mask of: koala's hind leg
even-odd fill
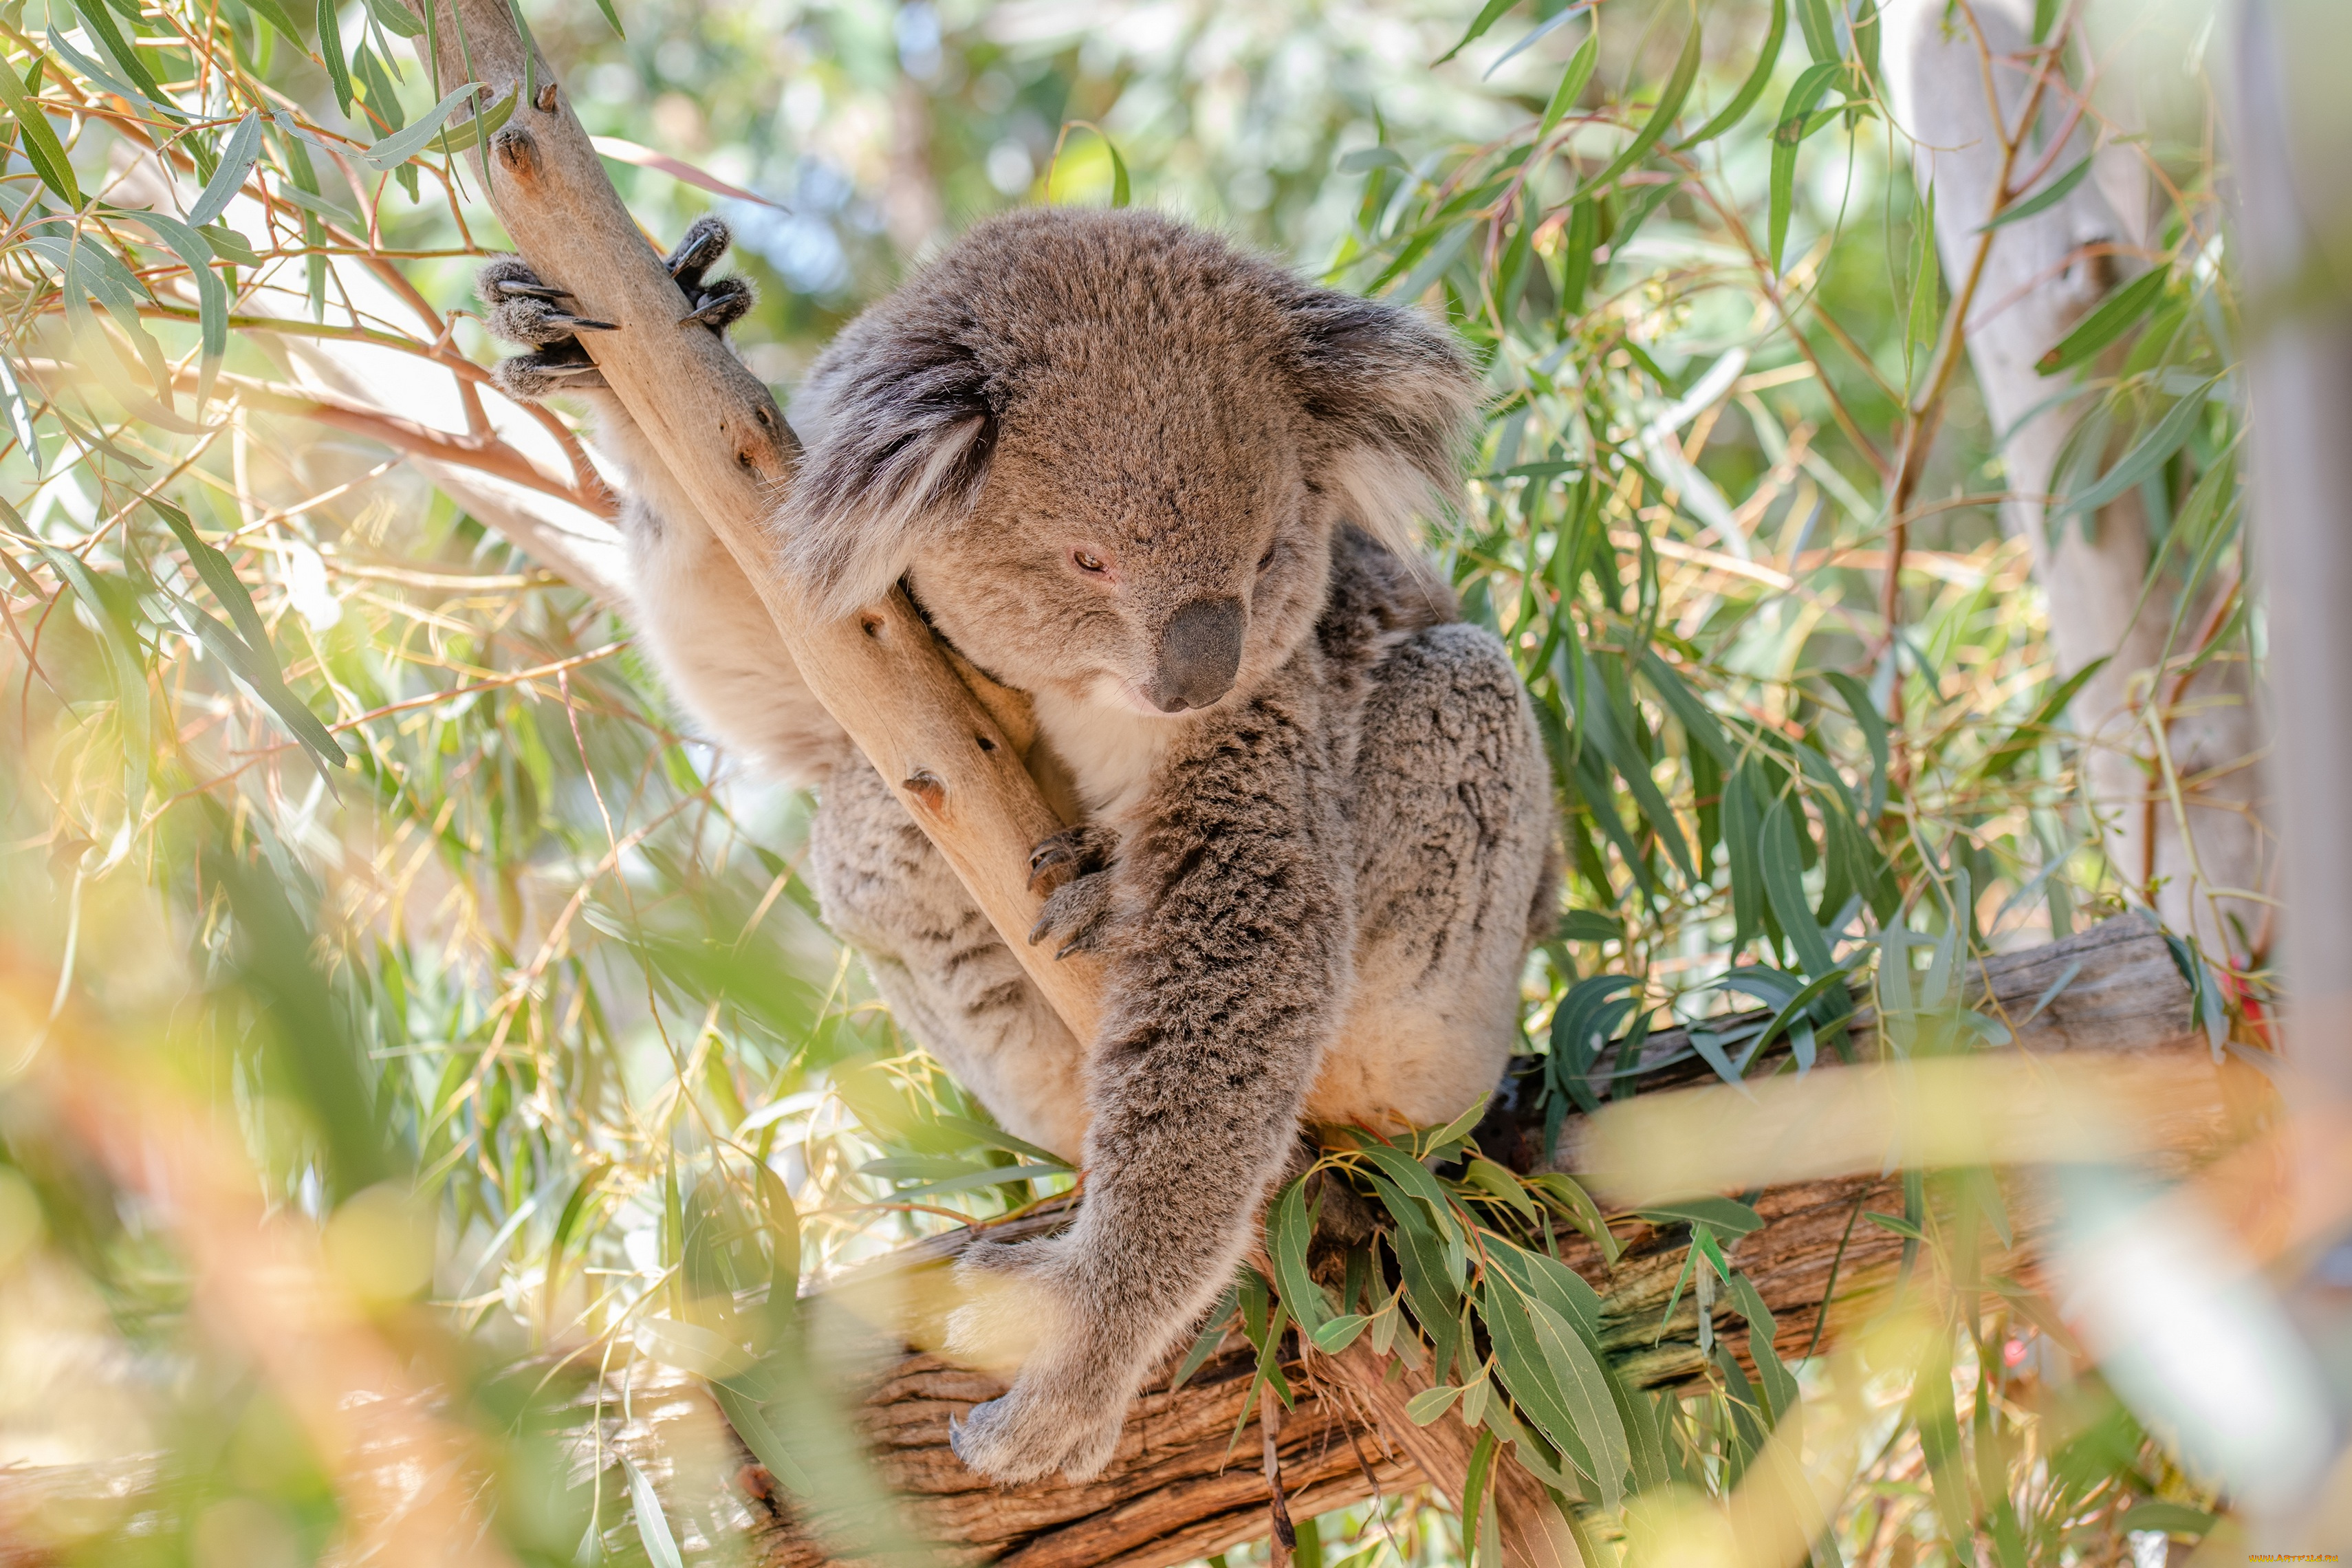
[[[826,923],[865,956],[877,987],[904,1029],[941,1061],[1013,1134],[1074,1160],[1079,1155],[1087,1117],[1081,1047],[1042,997],[943,858],[872,768],[859,758],[838,763],[824,786],[810,837],[810,871]]]
[[[1380,666],[1363,715],[1355,796],[1358,985],[1349,1014],[1308,1100],[1315,1119],[1379,1128],[1445,1122],[1494,1089],[1518,1037],[1519,981],[1537,921],[1548,921],[1556,889],[1553,803],[1549,771],[1528,700],[1503,647],[1485,629],[1456,622],[1427,628],[1395,647]]]

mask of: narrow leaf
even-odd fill
[[[84,201],[62,146],[37,100],[42,59],[35,58],[30,84],[19,81],[11,68],[0,62],[0,95],[21,130],[24,151],[43,184],[71,210],[79,211]]]
[[[2035,216],[2063,201],[2092,172],[2094,155],[2087,155],[2038,193],[2006,207],[1977,231],[1982,233]]]
[[[1433,66],[1445,64],[1458,55],[1462,49],[1483,36],[1507,13],[1517,4],[1518,0],[1487,0],[1461,38],[1453,47],[1433,62]]]
[[[1719,136],[1735,127],[1751,111],[1767,89],[1782,47],[1788,25],[1788,0],[1772,0],[1772,10],[1768,33],[1752,68],[1728,104],[1694,134],[1678,144],[1681,149],[1686,150]]]
[[[258,111],[248,111],[232,131],[224,144],[219,163],[187,215],[188,224],[200,227],[213,224],[238,193],[257,160],[261,143],[261,128]]]
[[[2138,322],[2161,298],[2168,279],[2168,268],[2160,266],[2119,287],[2035,363],[2039,374],[2051,376],[2088,360]]]
[[[1632,169],[1674,122],[1696,79],[1700,62],[1700,30],[1695,24],[1686,34],[1676,65],[1654,110],[1633,139],[1598,175],[1580,187],[1573,199],[1582,199],[1612,184],[1620,175]]]

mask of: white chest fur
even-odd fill
[[[1142,714],[1115,701],[1078,700],[1055,693],[1038,693],[1034,701],[1041,734],[1075,778],[1081,799],[1090,817],[1116,820],[1140,801],[1160,758],[1185,721]]]

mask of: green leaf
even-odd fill
[[[74,0],[74,9],[82,18],[89,33],[115,60],[129,79],[150,102],[160,108],[168,108],[171,102],[120,28],[102,0]]]
[[[655,1568],[685,1568],[683,1560],[653,1485],[641,1469],[625,1456],[621,1461],[626,1474],[638,1537]]]
[[[1234,1321],[1239,1294],[1237,1287],[1230,1287],[1210,1311],[1206,1321],[1171,1382],[1170,1393],[1180,1390],[1216,1351]]]
[[[1418,1201],[1425,1213],[1423,1222],[1445,1250],[1448,1278],[1458,1287],[1466,1274],[1466,1252],[1444,1191],[1429,1171],[1417,1160],[1386,1143],[1375,1141],[1362,1144],[1361,1152],[1393,1184],[1394,1189]]]
[[[47,42],[52,52],[71,68],[107,92],[128,100],[146,111],[182,124],[187,118],[167,100],[161,101],[126,82],[96,59],[77,50],[51,26],[47,33]]]
[[[2011,766],[2040,744],[2085,683],[2102,669],[2111,656],[2102,656],[2081,668],[2061,683],[2044,699],[2031,717],[2018,725],[2004,742],[1987,755],[1970,773],[1970,782],[1981,782],[2002,777]]]
[[[1282,1300],[1290,1305],[1292,1318],[1310,1336],[1332,1316],[1328,1297],[1307,1272],[1307,1252],[1314,1226],[1307,1212],[1304,1192],[1306,1180],[1303,1176],[1288,1184],[1269,1211],[1266,1231],[1269,1258],[1274,1272],[1274,1283]]]
[[[2134,1505],[2116,1523],[2122,1532],[2156,1531],[2200,1537],[2210,1531],[2218,1521],[2216,1515],[2188,1505],[2157,1500],[2147,1500]]]
[[[1751,1207],[1728,1197],[1706,1196],[1650,1205],[1636,1211],[1641,1217],[1655,1225],[1676,1224],[1702,1226],[1735,1238],[1762,1228],[1765,1220]]]
[[[510,92],[489,108],[463,121],[456,128],[447,132],[444,140],[436,144],[436,151],[454,154],[470,150],[503,127],[513,113],[519,100],[519,89]]]
[[[1430,1425],[1446,1414],[1465,1391],[1460,1386],[1440,1384],[1416,1394],[1406,1404],[1406,1415],[1416,1426],[1424,1426]]]
[[[1115,143],[1107,134],[1101,137],[1113,166],[1113,188],[1110,205],[1116,210],[1130,205],[1131,189],[1129,171]]]
[[[1412,1146],[1418,1160],[1445,1159],[1465,1140],[1484,1117],[1491,1094],[1483,1094],[1470,1107],[1444,1126],[1424,1133],[1416,1133],[1412,1141]]]
[[[1800,144],[1806,137],[1813,108],[1844,69],[1840,63],[1818,63],[1805,68],[1785,100],[1773,134],[1769,188],[1768,258],[1774,275],[1778,276],[1792,211],[1794,177]],[[1818,5],[1821,0],[1802,0],[1805,4]]]
[[[1851,33],[1866,82],[1879,82],[1881,76],[1881,45],[1883,29],[1876,0],[1862,0],[1852,20]]]
[[[2088,155],[2035,195],[2008,205],[1976,232],[1987,232],[2039,214],[2064,200],[2091,173],[2095,155]]]
[[[2089,517],[2140,484],[2189,441],[2205,412],[2208,394],[2218,377],[2179,399],[2153,430],[2140,439],[2108,472],[2088,489],[2069,496],[2052,510],[2049,525],[2054,531],[2066,517],[2079,514]]]
[[[802,1497],[814,1497],[816,1489],[813,1480],[790,1453],[782,1433],[770,1419],[762,1403],[740,1389],[732,1379],[710,1379],[709,1392],[736,1435],[740,1437],[754,1458],[782,1483]]]
[[[1581,200],[1611,185],[1621,175],[1633,168],[1674,122],[1696,79],[1700,62],[1700,30],[1695,24],[1686,35],[1675,67],[1652,111],[1631,142],[1598,174],[1580,187],[1572,199]]]
[[[1570,61],[1548,105],[1536,137],[1539,146],[1582,93],[1593,72],[1597,60],[1597,29],[1590,33]],[[1776,4],[1785,4],[1785,0],[1776,0]]]
[[[261,143],[261,126],[258,111],[248,111],[231,132],[224,144],[219,163],[187,215],[187,222],[200,228],[213,224],[239,192],[257,160]]]
[[[2168,269],[2159,265],[2116,289],[2035,363],[2040,375],[2053,375],[2090,359],[2133,327],[2152,310],[2164,292],[2168,280]]]
[[[150,211],[116,209],[111,216],[141,224],[154,232],[187,269],[198,299],[200,362],[197,402],[209,396],[211,386],[227,345],[229,300],[226,287],[213,268],[213,256],[209,243],[197,230],[180,220]]]
[[[1752,69],[1728,104],[1694,134],[1678,144],[1681,149],[1687,150],[1723,134],[1742,121],[1765,92],[1779,58],[1786,35],[1788,20],[1788,0],[1772,0],[1772,10],[1768,33]]]
[[[439,132],[449,116],[478,89],[478,84],[469,83],[452,90],[415,122],[380,140],[355,154],[359,159],[379,173],[389,171],[419,154]]]
[[[1851,717],[1862,731],[1873,761],[1873,779],[1866,816],[1874,820],[1883,811],[1886,801],[1891,757],[1889,734],[1885,720],[1876,708],[1866,685],[1853,676],[1842,672],[1827,672],[1824,677],[1842,698]]]
[[[344,47],[341,35],[336,0],[317,0],[316,19],[320,55],[328,71],[340,108],[347,117],[352,112],[353,89]]]
[[[1901,1216],[1875,1211],[1864,1211],[1863,1217],[1877,1227],[1911,1241],[1923,1242],[1927,1240],[1927,1235],[1920,1226]]]
[[[1810,51],[1817,64],[1833,66],[1843,63],[1832,15],[1826,0],[1799,0],[1799,21]]]
[[[958,1115],[940,1115],[936,1123],[944,1130],[961,1134],[975,1144],[1017,1155],[1034,1163],[1071,1169],[1067,1162],[1050,1151],[1013,1136],[999,1128]]]
[[[413,38],[425,36],[425,29],[410,10],[397,0],[366,0],[368,11],[379,25],[391,34],[404,38]]]
[[[1508,1321],[1514,1355],[1507,1360],[1520,1363],[1518,1382],[1506,1381],[1516,1401],[1564,1453],[1582,1449],[1582,1466],[1601,1489],[1603,1508],[1614,1511],[1622,1503],[1633,1458],[1624,1426],[1601,1364],[1581,1334],[1547,1303],[1534,1295],[1516,1299],[1498,1311],[1495,1304],[1512,1294],[1508,1285],[1482,1292],[1490,1324]],[[1539,1384],[1547,1395],[1530,1403],[1520,1392]],[[1525,1364],[1530,1347],[1540,1372]]]
[[[1708,709],[1677,672],[1664,662],[1653,647],[1643,646],[1640,656],[1641,668],[1650,686],[1680,722],[1686,736],[1727,769],[1735,763],[1735,752],[1716,714]]]
[[[248,9],[268,22],[282,36],[299,47],[307,47],[307,41],[290,12],[287,10],[281,0],[243,0]]]
[[[1539,1219],[1539,1210],[1517,1175],[1504,1167],[1482,1156],[1472,1156],[1466,1163],[1465,1178],[1467,1183],[1502,1201],[1532,1223]]]
[[[1349,1314],[1329,1319],[1310,1335],[1318,1348],[1328,1353],[1337,1354],[1353,1342],[1372,1321],[1370,1317],[1360,1314]]]
[[[1932,184],[1927,195],[1925,207],[1913,222],[1913,261],[1906,338],[1907,343],[1933,345],[1939,336],[1942,315],[1940,295],[1940,258],[1936,232],[1936,191]]]
[[[1760,775],[1756,763],[1747,761],[1727,777],[1723,801],[1722,831],[1729,868],[1735,927],[1734,950],[1744,949],[1762,928],[1762,874],[1760,865],[1761,827],[1757,797],[1769,794],[1759,783]]]
[[[1801,820],[1801,809],[1787,799],[1776,798],[1765,808],[1759,847],[1760,870],[1769,906],[1795,949],[1801,968],[1811,977],[1829,973],[1835,963],[1829,944],[1815,921],[1802,886],[1801,853],[1797,841],[1798,827],[1792,820],[1792,812]]]
[[[118,725],[124,749],[127,801],[134,816],[142,808],[147,791],[150,757],[151,706],[145,657],[130,603],[116,603],[84,563],[70,553],[37,540],[32,545],[82,602],[101,631],[100,641],[117,702]],[[4,65],[0,66],[0,79],[13,76]]]
[[[1455,58],[1463,48],[1485,35],[1501,16],[1513,8],[1518,0],[1487,0],[1461,38],[1453,47],[1433,62],[1433,66],[1444,64]]]
[[[1621,1249],[1593,1198],[1574,1179],[1562,1173],[1541,1173],[1528,1179],[1530,1184],[1601,1250],[1605,1266],[1614,1267]]]
[[[0,62],[0,95],[20,129],[24,153],[44,184],[70,210],[79,211],[84,203],[67,155],[36,100],[43,60],[36,56],[28,82],[19,82],[12,69]]]

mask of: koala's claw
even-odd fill
[[[1112,905],[1112,876],[1107,869],[1076,876],[1046,898],[1039,918],[1027,936],[1032,947],[1055,936],[1064,940],[1055,955],[1057,960],[1097,948],[1108,932]]]
[[[1027,886],[1035,890],[1043,881],[1050,884],[1046,889],[1049,893],[1058,888],[1067,877],[1082,876],[1108,869],[1117,847],[1117,834],[1098,825],[1082,825],[1057,832],[1038,842],[1030,855]]]
[[[731,234],[723,220],[707,215],[690,225],[685,236],[664,261],[668,272],[690,296],[701,283],[703,274],[720,258],[731,241]]]
[[[606,385],[595,363],[579,342],[579,333],[619,330],[618,323],[579,315],[566,306],[576,299],[571,291],[543,282],[519,256],[500,256],[488,261],[478,274],[478,292],[488,308],[484,322],[495,335],[536,351],[500,362],[493,370],[494,384],[518,401],[535,402],[560,392],[601,389]],[[696,222],[664,264],[688,297],[689,310],[677,324],[698,323],[720,334],[751,310],[757,298],[751,283],[740,278],[709,279],[706,275],[727,249],[731,237],[723,221],[707,216]]]
[[[699,323],[721,333],[749,311],[756,300],[755,292],[747,281],[738,277],[715,280],[702,287],[699,301],[677,324]]]

